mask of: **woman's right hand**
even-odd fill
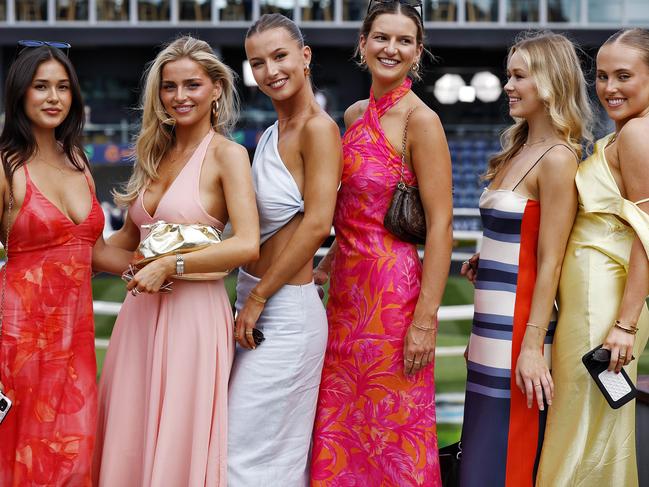
[[[527,401],[527,407],[532,408],[535,396],[537,406],[540,411],[544,411],[544,396],[547,403],[551,406],[554,393],[554,385],[552,377],[546,362],[540,348],[525,348],[524,346],[519,355],[515,371],[515,375],[516,385],[526,397]]]
[[[466,277],[472,284],[475,284],[479,262],[480,253],[476,253],[469,259],[463,262],[461,268],[460,273]]]
[[[329,279],[329,271],[324,269],[317,265],[313,272],[313,279],[315,284],[321,286],[325,285]]]
[[[256,324],[260,316],[264,309],[265,305],[257,300],[248,297],[246,300],[243,307],[236,317],[235,322],[234,337],[241,347],[252,350],[256,348],[253,337],[252,330],[256,328]]]

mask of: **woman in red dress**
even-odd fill
[[[90,471],[96,421],[96,371],[91,283],[91,259],[93,247],[103,228],[104,216],[94,194],[94,186],[80,141],[83,122],[83,104],[76,74],[66,55],[50,42],[37,47],[26,47],[9,69],[5,93],[6,123],[0,137],[0,152],[3,174],[0,178],[2,237],[8,250],[8,262],[2,274],[2,315],[0,345],[0,389],[13,403],[0,427],[0,486],[90,486]]]

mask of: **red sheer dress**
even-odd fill
[[[26,190],[24,201],[16,215],[10,233],[2,332],[0,347],[0,377],[4,385],[4,392],[13,400],[13,406],[0,426],[0,485],[4,487],[17,486],[90,486],[92,453],[96,423],[96,370],[91,279],[92,248],[103,228],[104,216],[91,188],[91,209],[85,219],[76,225],[39,191],[31,179],[25,165]]]

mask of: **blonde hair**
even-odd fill
[[[629,29],[623,29],[615,33],[609,37],[602,47],[618,42],[632,48],[634,48],[641,52],[643,57],[643,61],[649,66],[649,30],[641,28],[631,28]]]
[[[175,120],[166,112],[160,98],[160,92],[163,68],[167,63],[187,58],[199,64],[204,70],[212,82],[219,82],[221,86],[221,95],[217,102],[216,114],[212,113],[210,122],[215,131],[228,137],[238,118],[238,98],[234,83],[234,72],[217,58],[207,42],[188,36],[182,36],[165,47],[148,66],[144,74],[143,93],[141,100],[142,124],[136,139],[134,155],[135,162],[133,172],[123,191],[113,193],[116,204],[123,207],[130,205],[147,185],[158,177],[157,168],[166,151],[172,146],[175,140]]]
[[[592,110],[586,89],[586,83],[574,44],[564,36],[550,32],[527,32],[509,49],[508,60],[517,51],[525,61],[558,136],[565,140],[566,144],[572,148],[580,161],[583,154],[583,144],[592,142],[591,124],[592,120]],[[507,161],[516,155],[526,141],[528,133],[528,125],[526,119],[515,119],[514,124],[505,130],[501,136],[502,150],[489,160],[487,170],[483,177],[487,181],[492,180]]]

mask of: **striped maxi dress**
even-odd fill
[[[514,191],[485,189],[480,201],[480,209],[484,233],[475,288],[475,311],[469,348],[467,384],[462,441],[461,486],[466,487],[522,487],[533,486],[540,453],[546,415],[535,407],[527,409],[526,398],[516,386],[515,377],[516,364],[529,315],[536,277],[537,263],[537,248],[540,218],[540,204]],[[545,340],[544,354],[549,364],[552,339],[556,323],[554,314]]]

